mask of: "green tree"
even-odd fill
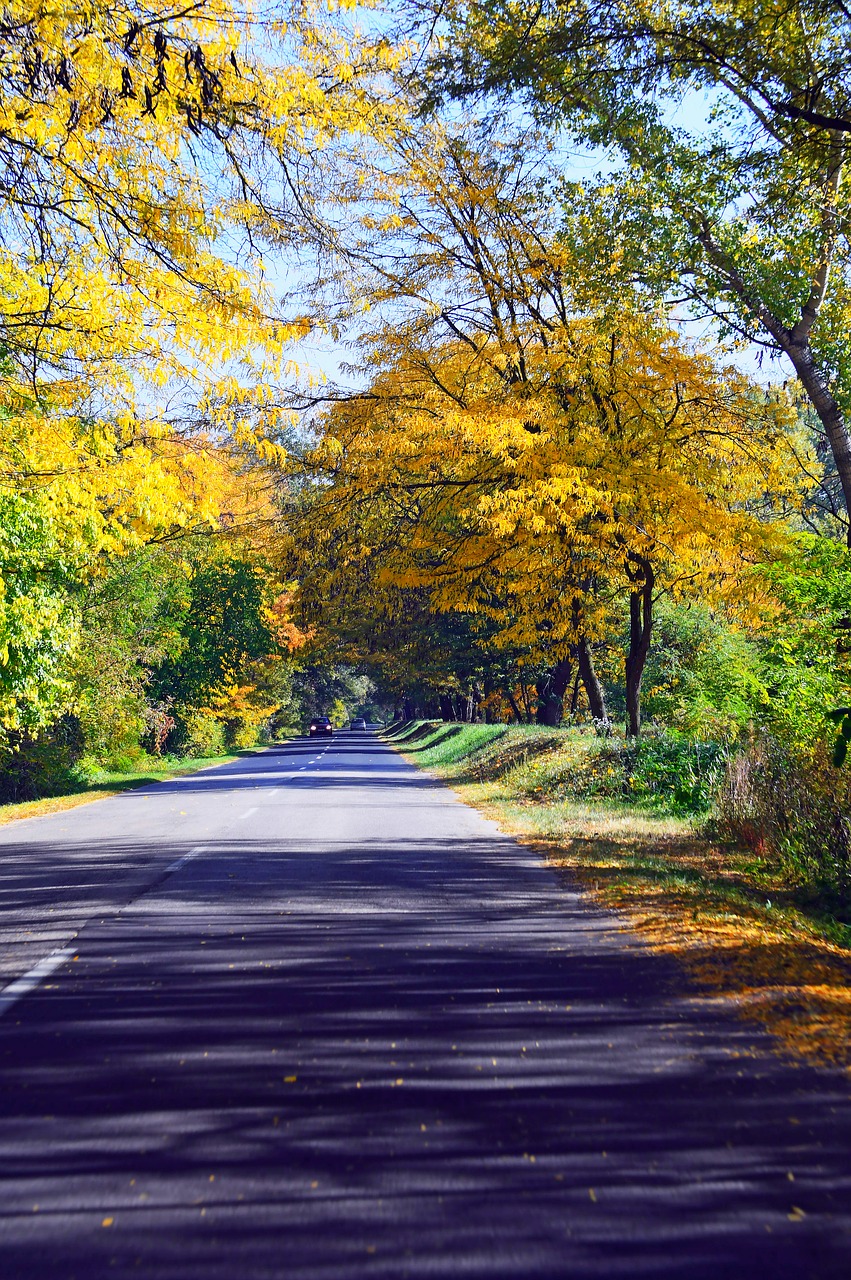
[[[80,641],[69,664],[74,684],[73,704],[81,725],[86,753],[102,762],[112,755],[138,752],[140,741],[146,741],[157,719],[156,695],[150,688],[151,672],[166,661],[178,662],[187,644],[184,630],[191,600],[185,557],[193,551],[190,546],[153,545],[111,561],[103,574],[88,581],[76,597],[80,621]],[[169,701],[160,710],[168,715]]]
[[[793,552],[758,571],[770,592],[767,605],[774,615],[762,641],[764,676],[769,695],[763,715],[766,727],[799,751],[808,751],[828,735],[827,712],[836,706],[851,703],[851,553],[828,538],[802,533],[796,539]]]
[[[765,709],[767,694],[759,644],[741,624],[731,623],[722,612],[714,611],[699,602],[682,603],[663,600],[658,607],[653,645],[649,654],[645,678],[644,706],[646,715],[661,725],[686,732],[691,738],[731,742],[737,740]]]
[[[49,725],[72,705],[73,684],[68,659],[78,640],[80,620],[70,592],[81,567],[62,545],[61,531],[41,494],[0,491],[0,741],[11,732],[33,733]]]
[[[186,609],[180,626],[180,645],[153,668],[150,689],[157,699],[171,699],[177,707],[192,708],[203,706],[226,685],[238,682],[248,663],[265,657],[278,650],[278,641],[272,628],[268,581],[258,564],[243,555],[212,552],[189,566]]]

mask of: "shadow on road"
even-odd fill
[[[451,837],[428,828],[425,789],[437,787],[387,751],[357,783],[372,797],[400,787],[410,834],[342,840],[284,830],[265,840],[234,830],[168,873],[193,847],[189,839],[159,842],[159,873],[115,907],[97,873],[106,865],[135,874],[152,856],[141,838],[65,841],[60,862],[47,839],[4,843],[0,900],[12,914],[29,903],[62,932],[65,899],[91,918],[75,958],[0,1021],[0,1248],[3,1279],[287,1280],[608,1278],[692,1280],[846,1280],[851,1271],[851,1103],[847,1078],[786,1066],[725,1006],[688,992],[670,960],[649,952],[542,868],[533,853],[500,836]],[[307,753],[298,742],[149,793],[279,786],[287,765]],[[325,804],[325,785],[346,788],[360,744],[338,741],[309,780]],[[70,890],[57,898],[56,878],[64,873]]]
[[[412,841],[390,851],[382,844],[283,852],[248,840],[215,848],[88,934],[84,957],[28,1000],[0,1040],[0,1232],[6,1277],[138,1275],[161,1278],[433,1276],[813,1277],[847,1276],[850,1113],[847,1082],[787,1067],[753,1049],[744,1027],[710,1003],[678,995],[670,963],[630,943],[573,897],[557,902],[547,879],[514,867],[511,841]]]

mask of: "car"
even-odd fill
[[[363,731],[367,729],[366,721],[362,718],[356,718],[350,722],[350,729]]]
[[[309,736],[331,735],[333,732],[333,727],[329,717],[317,716],[311,721],[309,729]]]

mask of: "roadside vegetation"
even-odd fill
[[[851,1007],[851,920],[847,909],[835,916],[836,898],[803,874],[799,864],[719,838],[718,802],[694,789],[686,807],[676,774],[661,775],[653,763],[653,752],[641,763],[623,739],[610,741],[602,751],[593,731],[444,723],[421,721],[392,725],[386,736],[412,761],[447,781],[462,798],[496,819],[505,830],[543,850],[553,866],[566,870],[569,881],[618,911],[652,948],[671,954],[682,965],[697,994],[728,996],[742,1014],[779,1038],[796,1058],[851,1068],[847,1030]],[[609,763],[621,755],[620,770]]]

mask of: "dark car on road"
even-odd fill
[[[318,716],[311,721],[309,729],[309,736],[331,735],[333,731],[332,723],[328,717]]]

